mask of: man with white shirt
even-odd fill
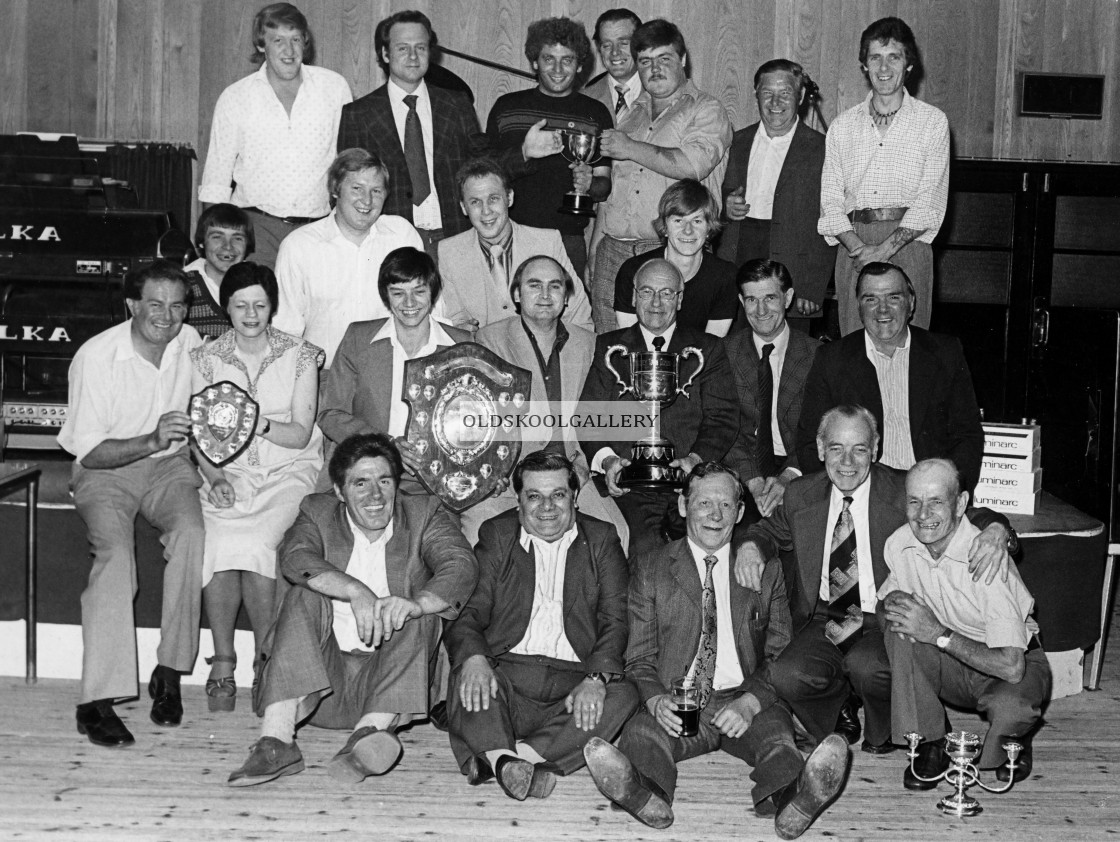
[[[609,9],[598,17],[593,36],[605,73],[585,86],[584,93],[604,103],[615,117],[615,124],[642,92],[641,80],[630,47],[633,34],[642,22],[634,12],[626,8]]]
[[[579,478],[571,462],[562,455],[541,449],[523,458],[511,475],[518,506],[483,523],[475,550],[479,565],[479,585],[444,636],[453,668],[449,684],[449,733],[456,760],[472,786],[494,776],[510,798],[546,797],[554,787],[556,774],[567,775],[584,766],[582,748],[592,736],[612,740],[638,705],[635,687],[622,679],[627,632],[627,564],[616,532],[609,524],[576,511]]]
[[[666,828],[674,821],[672,806],[680,762],[720,749],[752,766],[750,800],[758,817],[773,816],[778,837],[792,840],[805,831],[841,790],[849,758],[848,748],[838,736],[827,737],[806,760],[795,745],[793,718],[769,682],[769,669],[790,638],[790,613],[781,574],[776,563],[765,567],[758,591],[745,588],[733,575],[732,531],[743,514],[743,487],[734,471],[716,462],[703,462],[691,471],[677,502],[687,525],[687,537],[632,559],[626,676],[637,685],[643,706],[624,728],[617,749],[602,739],[591,739],[584,751],[588,768],[602,794],[648,827]],[[684,676],[698,696],[698,723],[692,736],[682,734],[684,723],[670,686]]]
[[[323,728],[353,729],[345,745],[326,765],[334,780],[352,784],[389,771],[403,752],[395,731],[427,713],[442,620],[456,617],[475,586],[478,572],[474,554],[446,509],[435,498],[400,495],[397,490],[403,468],[398,450],[385,434],[351,437],[336,450],[329,465],[334,492],[307,496],[278,550],[279,571],[291,584],[262,648],[259,683],[254,692],[254,711],[263,717],[260,736],[245,763],[230,775],[229,786],[250,786],[302,771],[305,763],[295,739],[296,728],[306,721]]]
[[[680,272],[672,263],[660,258],[646,261],[635,274],[633,302],[638,323],[598,336],[592,365],[580,399],[582,403],[621,400],[615,375],[607,367],[606,353],[612,345],[621,345],[629,352],[660,350],[676,354],[693,347],[703,353],[704,365],[689,388],[689,397],[679,396],[660,412],[661,434],[674,445],[676,457],[670,464],[686,474],[699,462],[723,460],[738,433],[739,410],[731,391],[731,369],[720,339],[676,323],[685,284]],[[605,487],[616,502],[630,528],[630,555],[651,549],[684,535],[684,523],[678,512],[676,491],[623,488],[618,484],[623,468],[629,464],[632,445],[643,433],[637,430],[631,440],[584,441],[582,445],[593,472],[604,474]],[[611,361],[626,383],[632,382],[628,354],[615,354]],[[695,373],[698,362],[695,356],[680,361],[681,386]]]
[[[375,35],[376,56],[388,75],[388,82],[343,109],[337,144],[338,151],[359,146],[383,161],[394,192],[386,200],[385,212],[404,218],[416,226],[427,252],[435,259],[438,240],[460,233],[468,226],[459,213],[455,173],[468,158],[486,153],[489,146],[470,101],[464,95],[426,84],[425,78],[438,41],[426,14],[406,9],[379,22]]]
[[[281,241],[296,227],[324,217],[330,210],[326,176],[332,158],[342,107],[353,99],[348,83],[340,74],[314,65],[315,43],[304,15],[290,3],[272,3],[256,14],[252,30],[252,63],[261,65],[260,70],[226,88],[217,100],[211,125],[209,146],[198,194],[203,205],[228,202],[245,209],[251,216],[257,239],[253,260],[273,268]]]
[[[330,166],[328,181],[335,206],[329,216],[294,232],[283,242],[277,262],[280,303],[273,323],[276,328],[309,341],[326,351],[325,369],[329,369],[345,331],[352,322],[387,317],[388,308],[378,295],[374,280],[387,253],[404,246],[423,248],[423,242],[411,224],[402,217],[382,214],[390,189],[388,170],[379,158],[357,148],[341,152]]]
[[[727,222],[720,241],[719,257],[741,266],[752,259],[769,259],[786,265],[798,291],[792,314],[801,317],[820,314],[826,286],[833,272],[834,251],[816,231],[816,218],[819,206],[821,173],[825,151],[825,137],[798,119],[799,109],[804,100],[807,77],[800,64],[784,59],[775,59],[762,64],[754,75],[754,88],[760,121],[736,132],[731,145],[722,191]]]
[[[161,531],[165,552],[160,644],[148,691],[153,700],[151,719],[158,725],[175,726],[181,723],[180,673],[192,671],[197,654],[203,554],[203,524],[198,493],[201,481],[185,445],[191,429],[188,408],[191,378],[190,351],[202,343],[197,331],[183,323],[188,311],[190,280],[182,269],[167,261],[158,261],[127,274],[123,291],[131,318],[91,338],[78,349],[70,368],[68,413],[58,443],[75,456],[71,485],[76,510],[86,526],[92,555],[89,583],[81,598],[84,654],[77,728],[98,746],[124,746],[135,740],[113,709],[114,702],[137,696],[137,655],[133,606],[136,589],[134,520],[139,512]]]

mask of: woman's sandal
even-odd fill
[[[234,676],[232,675],[219,678],[208,678],[205,687],[208,700],[208,707],[211,712],[227,712],[235,710],[237,688]],[[216,662],[229,663],[236,666],[236,656],[215,655],[204,660],[209,666]]]

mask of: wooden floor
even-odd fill
[[[73,720],[77,682],[50,679],[30,688],[15,678],[0,679],[0,704],[5,712],[0,734],[0,840],[302,840],[323,837],[382,840],[480,839],[519,840],[673,840],[776,839],[771,821],[755,817],[749,805],[748,768],[724,754],[683,763],[672,828],[655,832],[608,808],[584,770],[560,781],[549,800],[518,803],[506,798],[493,783],[472,789],[456,771],[445,735],[425,724],[403,734],[404,758],[389,775],[352,786],[338,786],[325,774],[324,764],[343,743],[346,734],[307,728],[298,737],[308,768],[304,773],[254,788],[228,789],[225,778],[243,761],[258,726],[247,707],[231,714],[209,714],[201,687],[185,687],[186,723],[178,729],[161,729],[148,722],[148,705],[138,702],[118,708],[137,738],[137,745],[123,750],[98,749],[76,733]],[[803,839],[941,840],[949,836],[1005,840],[1116,839],[1120,823],[1120,626],[1114,618],[1114,635],[1100,691],[1053,701],[1035,747],[1035,775],[1005,795],[976,794],[986,810],[967,821],[944,816],[934,810],[935,793],[909,793],[901,788],[903,759],[899,754],[877,759],[856,750],[846,790]],[[957,715],[953,725],[976,728],[976,719]]]

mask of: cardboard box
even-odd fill
[[[1005,424],[984,422],[982,426],[984,433],[984,454],[1015,455],[1027,456],[1040,447],[1040,427],[1036,425],[1025,425]]]
[[[1028,455],[998,454],[985,453],[982,458],[982,474],[990,471],[1030,473],[1040,468],[1041,460],[1041,449],[1037,448]]]
[[[974,505],[987,507],[995,511],[1012,514],[1033,515],[1037,509],[1040,492],[1036,491],[1028,494],[1019,494],[991,489],[978,486],[974,496]]]
[[[1019,494],[1027,494],[1039,491],[1041,487],[1042,468],[1029,472],[1005,471],[994,471],[983,467],[976,487],[979,492],[982,488],[986,493],[998,494],[1004,492]]]

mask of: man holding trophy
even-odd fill
[[[730,364],[721,343],[714,337],[676,323],[684,286],[680,271],[665,259],[651,259],[635,275],[633,301],[638,321],[635,325],[599,336],[591,369],[580,402],[621,400],[623,391],[633,393],[633,399],[649,404],[650,414],[658,418],[657,428],[639,441],[583,442],[593,472],[602,472],[608,492],[614,497],[630,529],[630,557],[684,536],[684,523],[677,506],[677,494],[687,473],[702,461],[722,461],[738,435],[739,413],[732,389]]]

